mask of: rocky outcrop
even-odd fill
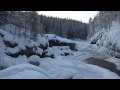
[[[43,51],[42,54],[40,54],[34,51],[34,49],[33,51],[34,47],[28,47],[27,45],[25,50],[21,50],[16,53],[12,54],[14,53],[7,52],[5,53],[9,56],[14,57],[18,57],[19,55],[23,55],[21,56],[26,55],[28,57],[33,56],[31,55],[36,55],[40,57],[41,58],[49,57],[54,58],[54,55],[50,55],[50,56],[45,54],[48,53]]]
[[[49,47],[56,46],[69,46],[71,50],[78,50],[76,48],[76,44],[74,43],[62,42],[58,40],[51,39],[50,41],[49,39]]]
[[[5,41],[4,39],[4,43],[6,47],[15,48],[17,46],[19,45],[16,43],[12,43],[8,41]]]

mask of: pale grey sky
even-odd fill
[[[52,16],[62,18],[69,18],[80,21],[88,23],[90,17],[93,18],[96,14],[97,16],[98,11],[38,11],[39,14],[42,14],[48,16]]]

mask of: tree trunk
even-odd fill
[[[15,27],[15,32],[14,39],[15,41],[16,33],[16,25]]]
[[[20,27],[19,29],[19,39],[20,37]]]
[[[25,35],[25,40],[26,42],[26,38],[27,30],[25,25],[25,30],[24,37]]]

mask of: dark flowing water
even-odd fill
[[[86,63],[95,65],[109,70],[115,73],[120,76],[120,70],[118,70],[115,64],[104,60],[105,59],[100,59],[92,57],[90,58],[85,59],[85,61]]]

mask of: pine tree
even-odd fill
[[[34,39],[35,40],[36,40],[38,32],[37,27],[37,19],[36,15],[37,15],[36,11],[32,11],[31,14],[30,18],[31,20],[30,19],[31,31],[30,32],[31,36],[30,37]]]
[[[8,11],[0,11],[0,26],[2,26],[7,23]]]

